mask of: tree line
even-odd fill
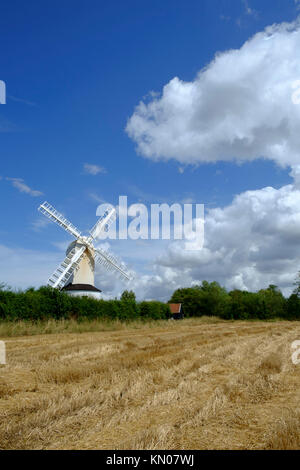
[[[170,318],[171,316],[170,310],[168,305],[164,303],[156,301],[150,301],[136,302],[135,294],[131,291],[124,291],[120,300],[99,300],[87,297],[73,297],[56,289],[49,287],[41,287],[38,289],[31,288],[24,291],[15,292],[0,284],[0,320],[18,321],[19,320],[32,320],[34,321],[52,319],[75,319],[79,321],[86,319],[92,320],[97,319],[124,320],[143,319],[147,320],[151,319],[156,320]]]
[[[297,278],[295,291],[286,299],[276,285],[269,285],[267,289],[262,289],[257,292],[250,292],[236,289],[229,292],[216,282],[211,282],[203,281],[201,285],[185,288],[177,289],[171,297],[170,302],[177,303],[182,303],[185,316],[189,317],[210,316],[216,316],[223,319],[234,320],[242,320],[257,319],[266,320],[276,318],[292,320],[300,320],[300,277]]]
[[[14,321],[23,320],[72,319],[82,320],[87,319],[93,320],[98,318],[107,319],[129,320],[138,319],[152,320],[167,319],[172,317],[168,303],[175,303],[181,303],[185,317],[215,316],[227,320],[247,320],[256,319],[265,320],[278,318],[290,320],[300,320],[300,273],[295,283],[296,287],[293,292],[287,299],[276,285],[272,285],[255,293],[236,289],[229,292],[217,282],[211,282],[203,281],[200,285],[177,289],[167,303],[156,301],[147,301],[137,302],[134,292],[125,290],[119,300],[98,300],[87,297],[73,297],[56,289],[43,286],[38,289],[30,288],[24,291],[14,291],[0,283],[0,320],[9,320]]]

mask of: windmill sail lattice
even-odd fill
[[[82,236],[80,231],[60,213],[46,201],[39,206],[38,210],[51,220],[60,226],[76,239],[69,246],[65,258],[48,280],[48,284],[53,287],[61,289],[65,286],[72,276],[77,276],[78,279],[94,279],[94,272],[95,262],[100,264],[108,270],[113,271],[124,280],[130,280],[131,277],[123,263],[111,254],[104,250],[99,248],[95,249],[93,242],[99,238],[102,232],[107,230],[110,225],[116,220],[116,212],[114,208],[107,210],[90,231],[90,236]]]
[[[78,268],[81,259],[86,248],[84,246],[78,250],[74,248],[69,252],[62,263],[58,267],[49,279],[48,282],[52,287],[62,288],[70,278],[76,268]]]
[[[52,206],[48,203],[46,201],[42,204],[41,204],[38,210],[51,220],[55,222],[59,225],[76,238],[80,238],[81,234],[78,229],[61,214]]]

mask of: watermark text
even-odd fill
[[[293,364],[296,365],[300,364],[300,340],[296,340],[291,344],[291,348],[294,350],[295,350],[292,354],[291,359]]]
[[[6,85],[4,81],[0,80],[0,104],[6,104]]]
[[[119,196],[119,203],[115,208],[117,216],[115,220],[102,231],[99,238],[104,239],[118,239],[122,240],[129,239],[136,240],[140,239],[145,240],[151,239],[152,240],[182,240],[185,242],[184,249],[194,251],[203,248],[204,240],[204,204],[183,204],[175,203],[171,205],[165,203],[159,204],[152,204],[148,207],[141,203],[133,204],[129,206],[127,196]],[[96,213],[97,217],[101,217],[115,207],[112,204],[105,203],[98,206]]]
[[[5,343],[4,341],[0,341],[0,365],[5,365],[6,363],[6,348]]]

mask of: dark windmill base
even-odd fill
[[[101,293],[102,291],[98,289],[94,286],[89,284],[75,284],[69,283],[60,290],[64,292],[69,295],[79,297],[85,296],[96,299],[101,299]]]

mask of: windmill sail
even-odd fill
[[[91,230],[90,233],[93,239],[96,240],[104,230],[108,230],[109,226],[116,220],[116,212],[115,208],[110,209],[112,210],[107,210],[105,211],[103,216],[99,218],[99,219],[95,225]]]
[[[39,206],[38,210],[51,220],[59,225],[76,238],[79,238],[81,234],[79,230],[61,214],[52,206],[46,201],[44,203]]]
[[[112,255],[104,250],[99,248],[95,250],[95,261],[102,265],[108,270],[114,270],[119,276],[125,280],[131,280],[131,275],[127,272],[125,267]]]
[[[62,263],[58,267],[49,279],[48,284],[52,287],[57,288],[55,287],[62,288],[72,275],[74,271],[78,266],[80,262],[86,248],[87,247],[83,246],[79,249],[73,248],[68,254]]]

